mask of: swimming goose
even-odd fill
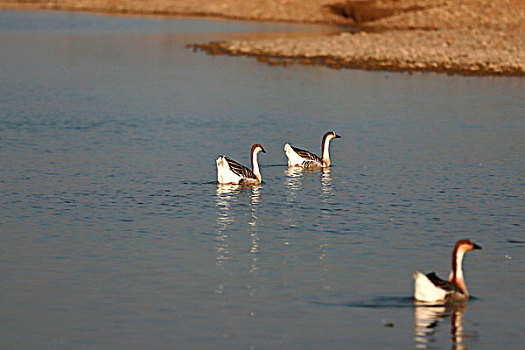
[[[251,149],[251,158],[252,170],[224,156],[220,156],[216,161],[217,167],[218,183],[223,184],[261,184],[261,175],[259,169],[257,158],[257,154],[260,152],[267,153],[260,144],[254,144]]]
[[[285,152],[288,159],[288,166],[297,166],[306,168],[311,167],[329,167],[331,163],[329,155],[329,145],[331,140],[337,138],[341,137],[334,132],[330,131],[323,136],[322,143],[322,158],[310,152],[300,149],[294,147],[286,143],[284,147]]]
[[[456,300],[461,300],[465,301],[469,300],[469,294],[463,276],[462,263],[463,257],[465,253],[475,249],[483,249],[469,239],[458,240],[454,248],[452,256],[452,270],[448,281],[442,280],[433,272],[426,275],[418,271],[414,272],[415,288],[414,298],[419,301],[432,302],[444,302]]]

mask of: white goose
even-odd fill
[[[329,130],[323,137],[321,146],[322,150],[322,158],[310,152],[300,149],[294,147],[286,143],[284,147],[285,152],[288,159],[288,166],[297,166],[306,168],[313,167],[329,167],[331,163],[329,155],[329,145],[331,140],[337,138],[341,137],[334,132]]]
[[[469,294],[464,280],[462,266],[463,257],[465,253],[475,249],[483,249],[469,239],[458,240],[454,248],[452,256],[452,270],[448,281],[442,280],[433,272],[426,275],[418,271],[414,272],[415,286],[414,298],[418,301],[431,302],[445,302],[457,300],[461,300],[465,301],[469,300]]]
[[[252,170],[224,156],[220,156],[216,161],[217,167],[218,183],[223,184],[261,184],[261,175],[257,159],[257,154],[260,152],[266,153],[262,146],[259,144],[254,144],[251,149],[251,158]]]

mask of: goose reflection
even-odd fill
[[[330,213],[329,209],[330,204],[330,200],[333,196],[333,186],[332,177],[330,173],[330,168],[321,168],[321,183],[322,199],[323,205],[325,209],[322,212],[322,216],[325,220],[330,218]],[[321,236],[320,248],[320,252],[319,259],[323,260],[327,257],[328,247],[328,242],[326,233]]]
[[[462,350],[467,348],[463,344],[463,340],[465,336],[463,328],[463,317],[467,307],[466,303],[462,302],[458,302],[444,305],[433,305],[426,303],[416,302],[414,310],[414,339],[416,343],[416,348],[425,349],[433,346],[436,342],[435,335],[439,322],[450,317],[452,349]]]
[[[294,214],[294,207],[297,202],[298,194],[302,186],[303,176],[301,168],[297,167],[288,167],[284,172],[286,176],[285,179],[286,197],[286,201],[287,205],[283,206],[283,217],[285,222],[291,227],[296,227],[298,222],[298,218]]]
[[[333,194],[332,185],[332,180],[329,168],[322,168],[318,167],[310,168],[288,167],[285,173],[287,175],[286,180],[286,185],[288,192],[288,201],[292,201],[296,199],[298,193],[302,186],[303,178],[304,173],[321,173],[321,182],[322,190],[323,194]]]
[[[330,208],[331,204],[330,202],[334,195],[333,182],[330,168],[312,167],[303,168],[299,167],[289,167],[285,170],[286,178],[285,183],[287,191],[287,196],[286,198],[288,205],[284,207],[284,220],[288,223],[290,227],[296,227],[300,225],[302,218],[295,210],[296,205],[301,203],[303,199],[297,199],[303,192],[306,196],[313,194],[316,198],[315,206],[322,202],[320,206],[321,217],[319,219],[322,226],[324,223],[325,219],[329,218],[331,213]],[[328,249],[328,242],[327,233],[320,235],[319,252],[319,259],[322,260],[326,258]],[[311,190],[307,189],[308,186],[302,186],[305,179],[308,183],[310,179],[315,179],[315,183],[320,179],[320,192],[317,186]],[[312,175],[314,178],[307,178]]]
[[[325,195],[324,199],[325,201],[328,197],[333,195],[333,188],[332,177],[330,173],[330,168],[324,168],[322,169],[321,182],[321,188],[324,195]]]
[[[260,238],[258,232],[258,217],[257,213],[258,207],[260,200],[261,191],[260,186],[252,186],[250,196],[250,201],[251,219],[249,222],[249,227],[248,227],[250,239],[250,250],[249,248],[251,264],[250,268],[250,272],[253,272],[258,269],[257,265],[258,261],[257,253],[259,252],[260,246]]]
[[[298,190],[300,189],[302,182],[302,169],[297,167],[290,167],[284,172],[287,176],[286,181],[286,185],[288,192],[288,201],[296,199]]]
[[[258,186],[251,186],[250,189],[250,197],[251,219],[249,223],[250,226],[253,227],[257,226],[257,222],[258,218],[257,213],[257,207],[260,201],[261,191],[261,186],[256,185]]]
[[[226,261],[231,259],[230,255],[228,227],[236,221],[236,210],[232,209],[239,200],[246,199],[239,195],[243,193],[249,193],[250,209],[250,215],[248,223],[248,229],[250,237],[250,253],[256,253],[259,251],[260,241],[256,227],[258,226],[258,219],[257,208],[260,202],[261,190],[261,185],[255,185],[247,186],[219,184],[217,187],[216,197],[217,219],[217,226],[216,249],[217,256],[216,261],[216,265],[223,268]],[[252,269],[256,268],[252,260]]]
[[[216,197],[217,217],[217,227],[216,250],[217,255],[216,260],[216,265],[219,267],[223,267],[226,260],[230,259],[229,254],[229,250],[227,229],[233,221],[233,217],[231,211],[231,201],[234,196],[238,186],[232,185],[225,185],[219,184],[217,187]]]

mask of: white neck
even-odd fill
[[[324,143],[322,146],[322,160],[324,165],[326,166],[330,166],[331,163],[329,153],[329,148],[330,142],[332,138],[331,137],[327,137],[324,141]]]
[[[456,279],[463,279],[462,261],[463,259],[464,253],[465,252],[460,249],[457,254],[456,259],[456,272],[455,270]]]
[[[254,150],[252,153],[251,158],[252,166],[252,170],[254,174],[258,179],[260,182],[261,180],[261,176],[258,163],[257,156],[259,152],[258,150]]]
[[[457,250],[455,258],[454,256],[455,262],[455,266],[453,264],[453,269],[450,274],[449,281],[457,285],[463,292],[468,299],[469,295],[464,279],[462,267],[462,262],[465,252],[464,248],[461,247]],[[454,268],[455,267],[455,271]]]

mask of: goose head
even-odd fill
[[[331,141],[333,139],[337,138],[341,138],[341,136],[336,134],[334,131],[328,131],[323,137],[323,144],[324,146],[325,142]]]
[[[454,250],[454,255],[459,254],[463,254],[467,252],[469,252],[473,250],[479,250],[483,248],[472,241],[473,240],[467,239],[463,239],[458,241],[457,240]]]
[[[261,144],[254,144],[252,147],[251,152],[252,154],[256,154],[260,152],[265,153],[267,153],[266,152],[262,146]]]

